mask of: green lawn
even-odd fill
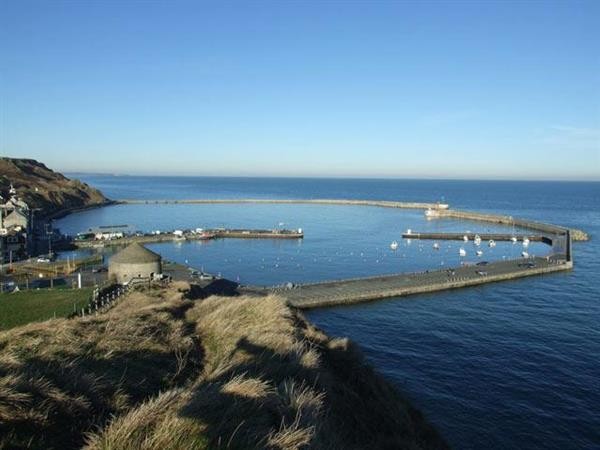
[[[93,288],[86,288],[82,289],[46,289],[23,291],[12,293],[6,293],[0,294],[0,330],[4,330],[32,322],[46,320],[55,317],[66,317],[74,311],[74,305],[78,310],[87,305],[91,296]]]

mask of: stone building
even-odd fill
[[[112,257],[109,262],[109,278],[114,280],[121,285],[129,282],[134,279],[145,280],[150,280],[155,276],[162,273],[162,269],[161,256],[149,250],[143,246],[137,243],[133,243]]]

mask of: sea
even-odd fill
[[[270,198],[279,199],[361,199],[448,203],[453,208],[510,215],[581,229],[591,234],[591,241],[574,243],[574,267],[572,271],[458,290],[306,311],[307,318],[331,336],[350,338],[359,345],[369,363],[400,389],[456,449],[600,449],[600,182],[486,181],[372,179],[250,178],[203,177],[156,177],[71,174],[99,189],[111,199],[153,200]],[[443,241],[436,250],[431,241],[407,240],[400,236],[405,230],[431,231],[528,233],[521,229],[485,223],[450,219],[426,219],[422,210],[406,210],[359,206],[292,204],[148,204],[110,206],[72,214],[54,222],[63,233],[74,234],[100,226],[127,225],[129,230],[170,232],[177,229],[230,228],[303,229],[304,239],[280,240],[224,240],[152,244],[148,246],[169,259],[249,285],[268,286],[454,267],[464,262],[494,261],[521,256],[522,243],[499,242],[494,248],[482,243],[483,256],[476,256],[474,243]],[[527,250],[530,255],[546,255],[552,250],[541,243],[531,243]],[[393,241],[399,242],[396,251],[389,247]],[[459,256],[459,248],[465,248],[466,257]]]

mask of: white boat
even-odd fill
[[[474,243],[477,247],[478,246],[481,244],[481,239],[479,235],[475,235],[474,239]]]
[[[425,216],[428,217],[432,217],[436,214],[435,213],[431,208],[428,208],[425,212]]]
[[[494,240],[490,240],[488,244],[488,246],[492,248],[496,246],[496,244]]]
[[[517,242],[517,238],[514,236],[513,235],[510,239],[513,244],[516,244]]]
[[[396,250],[398,247],[398,243],[397,241],[393,241],[390,245],[390,247],[392,250]]]
[[[527,238],[524,238],[523,241],[523,247],[527,248],[530,242],[531,241]]]
[[[483,251],[479,250],[477,250],[476,253],[477,256],[479,257],[483,255]]]
[[[466,256],[466,252],[464,248],[460,248],[459,251],[459,255],[462,256]]]
[[[521,254],[522,257],[525,258],[529,258],[529,256],[528,252],[524,251]]]
[[[463,236],[463,241],[466,242],[470,241],[469,240],[468,236],[466,235]]]
[[[437,242],[433,244],[433,249],[438,250],[439,250],[440,247],[438,243]]]

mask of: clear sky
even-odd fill
[[[0,0],[0,155],[37,158],[56,170],[142,174],[559,179],[600,179],[600,1],[467,1],[463,2],[339,1],[117,1],[46,1]]]

